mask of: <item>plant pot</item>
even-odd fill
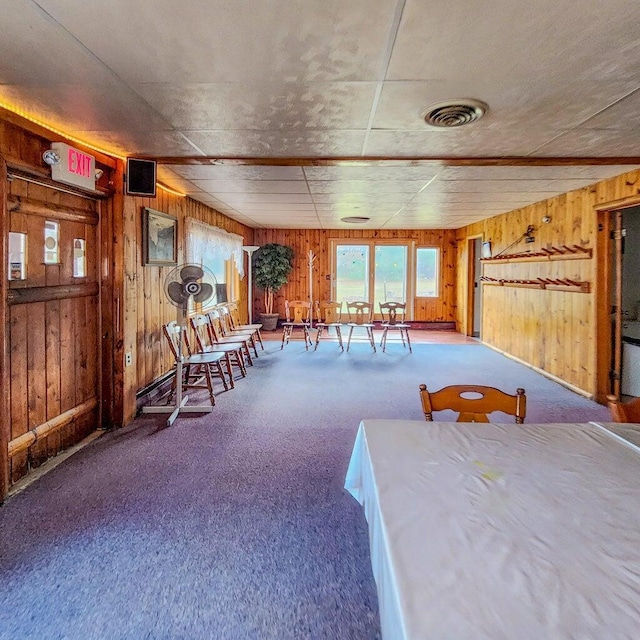
[[[276,331],[277,327],[279,316],[278,314],[272,314],[260,313],[260,322],[262,325],[262,330],[269,331]]]

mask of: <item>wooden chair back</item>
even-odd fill
[[[403,324],[404,322],[406,311],[406,303],[394,302],[384,302],[379,303],[380,311],[382,318],[382,323],[390,325]]]
[[[210,309],[206,314],[209,321],[208,326],[210,343],[212,344],[218,343],[220,339],[224,337],[224,333],[222,325],[221,315],[218,309]]]
[[[635,399],[625,403],[615,396],[609,395],[607,398],[609,408],[614,422],[621,423],[640,423],[640,398],[635,398]]]
[[[316,301],[316,318],[318,322],[326,324],[332,324],[341,323],[342,311],[342,302],[326,301]]]
[[[207,315],[203,314],[196,314],[190,318],[190,323],[194,337],[195,337],[197,349],[200,352],[205,352],[211,343],[209,324],[210,324]]]
[[[349,322],[352,324],[361,325],[371,324],[373,315],[373,304],[368,302],[356,301],[354,302],[347,302],[347,310],[349,318]]]
[[[435,392],[429,392],[424,384],[420,384],[419,390],[423,411],[427,421],[433,421],[432,412],[449,409],[459,412],[457,422],[489,422],[487,414],[496,411],[500,411],[514,416],[516,424],[523,424],[526,414],[526,398],[524,389],[518,388],[514,396],[492,387],[476,385],[454,385],[445,387]],[[462,396],[467,393],[481,396],[471,398]]]
[[[297,324],[307,324],[310,322],[311,314],[311,305],[309,301],[294,300],[290,301],[285,299],[285,312],[286,322]]]
[[[180,345],[180,340],[184,340],[185,328],[180,326],[175,320],[163,325],[163,332],[168,343],[173,357],[177,361],[179,357]],[[189,355],[188,349],[182,349],[182,356],[185,357]]]

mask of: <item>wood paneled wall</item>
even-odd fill
[[[151,383],[170,369],[174,364],[162,333],[162,325],[177,318],[177,309],[166,300],[163,288],[164,279],[173,267],[143,266],[142,222],[144,206],[178,217],[178,263],[184,262],[184,219],[190,217],[244,237],[244,244],[253,244],[253,230],[194,200],[173,195],[158,188],[157,198],[124,197],[124,306],[122,312],[124,348],[123,354],[132,353],[133,364],[124,369],[124,424],[134,418],[136,407],[136,392]],[[247,307],[246,290],[247,278],[241,281],[241,296],[239,307],[244,312]]]
[[[330,239],[365,240],[411,240],[416,242],[417,246],[436,246],[441,248],[440,297],[432,299],[420,298],[415,300],[414,321],[454,321],[456,316],[455,284],[456,260],[455,231],[451,230],[399,230],[377,231],[357,230],[256,229],[254,233],[254,244],[259,245],[275,243],[291,246],[294,251],[294,270],[289,278],[289,282],[277,293],[274,310],[284,317],[284,300],[289,299],[308,299],[309,294],[307,257],[309,250],[313,250],[316,255],[313,271],[313,290],[315,299],[330,299],[331,283],[327,278],[331,273]],[[264,311],[263,292],[255,288],[253,309],[256,314]]]
[[[468,270],[467,239],[479,235],[491,243],[494,256],[519,239],[531,224],[534,228],[535,242],[529,244],[521,240],[504,253],[535,251],[554,246],[577,245],[594,249],[593,258],[588,260],[526,262],[514,263],[486,262],[483,266],[483,275],[506,279],[565,278],[591,282],[591,293],[566,292],[483,285],[482,339],[489,344],[518,358],[590,394],[597,394],[597,368],[609,365],[598,361],[596,303],[607,305],[607,301],[597,289],[598,273],[604,262],[604,256],[598,253],[598,231],[596,206],[635,196],[640,193],[640,171],[630,173],[468,226],[458,230],[457,324],[460,331],[467,333],[467,274]],[[541,222],[544,215],[552,218],[549,224]]]

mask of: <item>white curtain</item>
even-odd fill
[[[185,220],[186,262],[205,265],[222,263],[226,260],[233,259],[241,278],[244,278],[243,255],[243,237],[199,221],[188,216]]]

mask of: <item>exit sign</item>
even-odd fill
[[[58,164],[52,165],[51,170],[52,179],[65,184],[71,185],[93,190],[95,189],[95,158],[62,142],[55,142],[51,144],[51,148],[59,154],[61,159]]]

